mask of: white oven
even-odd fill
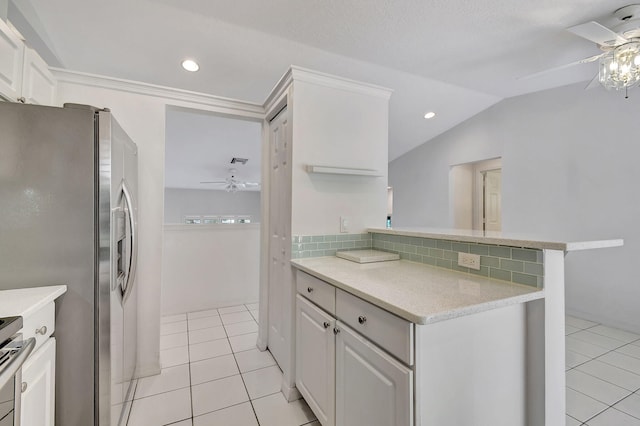
[[[22,317],[11,317],[9,318],[0,318],[0,426],[20,426],[20,399],[22,390],[21,369],[22,365],[33,349],[35,345],[35,338],[30,338],[23,341],[22,334],[17,332],[22,328]]]

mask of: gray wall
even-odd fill
[[[251,215],[254,222],[260,222],[260,191],[240,191],[233,193],[217,190],[202,190],[165,188],[164,213],[164,223],[182,223],[183,216],[188,215]]]
[[[640,283],[637,266],[640,262],[640,187],[640,168],[637,163],[640,156],[640,89],[630,90],[630,99],[624,99],[624,93],[608,92],[601,88],[585,91],[583,83],[505,100],[390,163],[389,168],[389,183],[394,189],[394,226],[423,226],[450,227],[453,215],[449,210],[449,172],[452,165],[502,156],[503,172],[502,216],[504,232],[526,233],[558,240],[565,239],[572,241],[606,238],[625,238],[625,247],[570,253],[566,256],[566,303],[568,312],[640,333]]]

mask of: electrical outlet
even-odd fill
[[[480,255],[466,253],[462,252],[458,252],[458,265],[464,267],[470,268],[471,269],[480,270]]]

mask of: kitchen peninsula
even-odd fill
[[[297,306],[296,365],[296,385],[323,425],[347,425],[364,418],[369,424],[420,425],[561,425],[565,419],[564,330],[564,255],[571,251],[621,246],[622,240],[578,242],[549,241],[525,236],[438,229],[369,229],[367,247],[399,254],[401,260],[362,264],[332,256],[296,258],[291,263],[296,269]],[[480,255],[479,270],[458,266],[459,252]]]

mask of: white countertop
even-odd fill
[[[21,316],[24,318],[35,312],[67,291],[67,285],[57,285],[51,286],[5,290],[0,291],[0,317],[15,316]]]
[[[403,260],[388,262],[361,264],[335,257],[317,257],[291,260],[292,265],[297,268],[416,324],[428,324],[506,306],[543,298],[545,290],[448,270]]]
[[[442,239],[466,242],[479,243],[538,249],[543,249],[562,250],[567,252],[574,251],[622,246],[624,242],[623,239],[613,239],[586,241],[578,241],[574,242],[550,240],[522,234],[513,234],[491,231],[464,230],[458,229],[423,228],[369,228],[367,232],[386,234],[437,239]]]

